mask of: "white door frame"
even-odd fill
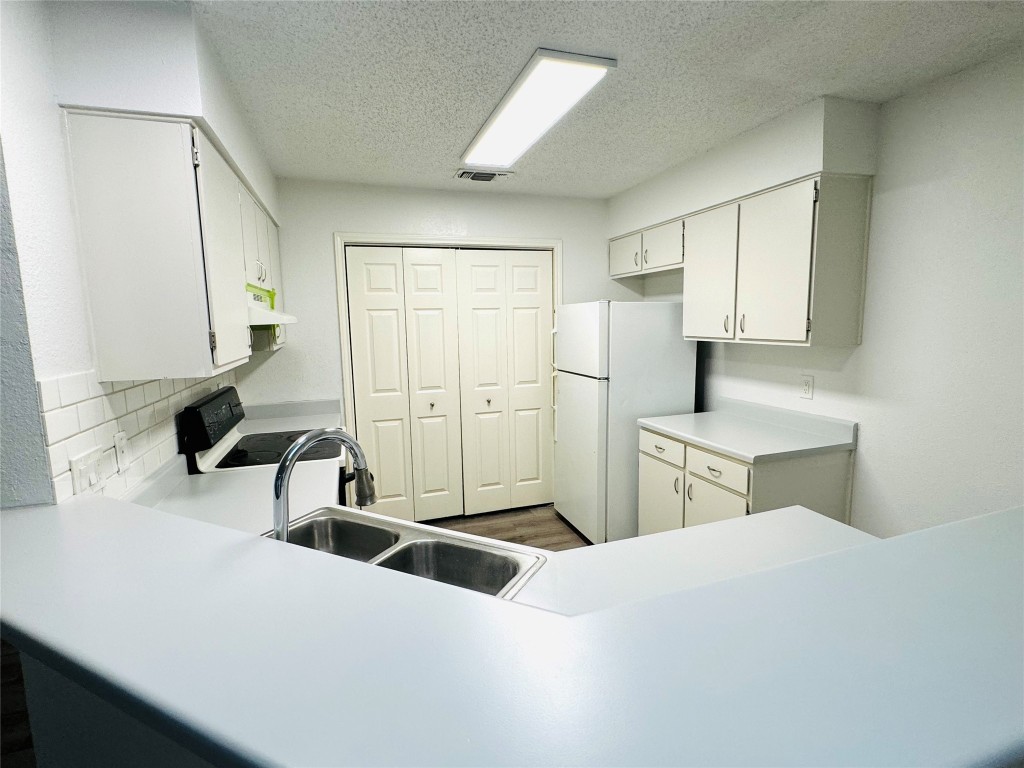
[[[555,314],[562,301],[562,240],[541,238],[496,238],[406,235],[337,232],[334,235],[340,347],[342,372],[343,410],[343,422],[348,424],[348,429],[355,432],[353,383],[345,250],[347,245],[454,248],[532,250],[551,250],[553,257],[552,275],[553,307]]]

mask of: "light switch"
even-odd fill
[[[103,448],[97,447],[70,459],[71,472],[74,492],[77,495],[88,493],[95,493],[101,490],[105,483],[99,471],[99,462],[103,452]]]

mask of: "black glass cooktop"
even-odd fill
[[[251,434],[243,437],[217,466],[217,468],[231,468],[277,464],[291,445],[306,433],[301,431],[298,432],[284,432]],[[300,456],[299,461],[338,458],[341,453],[341,445],[332,441],[324,441],[309,448]]]

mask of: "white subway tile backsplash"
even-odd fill
[[[59,381],[56,379],[38,381],[38,386],[40,406],[42,412],[53,410],[61,407],[59,387]]]
[[[71,497],[74,493],[68,461],[98,446],[104,450],[98,469],[106,483],[103,494],[118,497],[177,455],[176,415],[184,406],[222,386],[234,383],[234,373],[223,374],[208,380],[192,379],[145,381],[99,382],[93,371],[37,382],[55,496],[58,502]],[[129,436],[129,469],[118,475],[113,447],[114,433],[122,430]]]
[[[71,436],[79,431],[79,424],[77,407],[71,406],[47,412],[43,414],[44,427],[47,444],[51,445]]]
[[[66,406],[73,405],[89,398],[89,385],[90,373],[83,372],[70,375],[58,379],[58,384],[62,406]]]
[[[104,421],[104,410],[102,398],[95,398],[79,403],[77,407],[79,419],[80,429],[85,430],[91,429]]]
[[[145,398],[142,386],[136,386],[126,390],[126,407],[128,412],[136,411],[145,405]]]

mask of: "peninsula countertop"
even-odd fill
[[[2,629],[22,650],[85,685],[101,678],[107,696],[157,729],[190,733],[197,753],[260,765],[733,764],[977,764],[1024,755],[1022,691],[1024,514],[1017,510],[978,517],[604,610],[568,617],[120,501],[93,496],[55,506],[3,511]]]

